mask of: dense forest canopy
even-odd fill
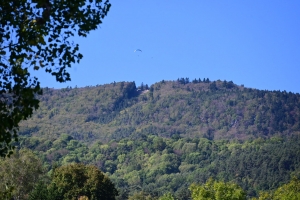
[[[272,191],[284,184],[289,182],[292,177],[300,177],[300,135],[299,124],[300,95],[283,91],[263,91],[239,86],[230,81],[214,81],[197,79],[190,81],[186,78],[175,81],[162,81],[149,86],[143,84],[137,87],[134,82],[123,82],[80,88],[65,88],[60,90],[48,88],[43,88],[44,94],[40,100],[40,109],[35,112],[32,118],[21,125],[20,134],[20,142],[15,144],[20,148],[30,148],[39,154],[46,168],[51,171],[53,165],[66,165],[70,163],[82,163],[95,165],[108,176],[117,187],[119,194],[119,199],[133,199],[139,196],[148,197],[161,197],[170,195],[176,199],[184,199],[191,198],[191,193],[188,189],[192,183],[203,184],[210,178],[227,182],[233,182],[245,190],[247,197],[257,196],[263,191]]]
[[[22,124],[20,135],[44,135],[44,137],[51,137],[66,133],[79,140],[86,141],[92,141],[97,138],[104,143],[112,139],[120,139],[128,137],[138,137],[142,134],[151,134],[169,138],[178,136],[191,138],[226,139],[237,139],[242,140],[261,137],[266,138],[276,135],[290,135],[300,130],[300,95],[283,91],[263,91],[236,85],[230,81],[211,81],[207,78],[201,81],[196,79],[190,83],[188,79],[173,81],[161,81],[149,87],[141,86],[137,88],[134,82],[123,82],[83,88],[67,88],[59,90],[47,88],[43,89],[44,94],[41,98],[40,109],[35,112],[32,118]]]

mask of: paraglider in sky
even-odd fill
[[[135,49],[137,50],[134,50],[134,52],[140,51],[141,52],[143,51],[139,49]]]

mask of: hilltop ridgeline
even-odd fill
[[[102,85],[93,87],[56,89],[44,88],[39,109],[34,113],[33,117],[22,124],[20,135],[40,135],[49,138],[56,138],[63,133],[70,135],[76,139],[88,142],[96,139],[105,142],[115,139],[119,140],[123,138],[137,138],[143,135],[154,135],[167,138],[178,137],[218,139],[237,139],[241,140],[252,139],[261,137],[268,138],[275,135],[281,136],[290,135],[300,130],[300,95],[289,92],[257,90],[236,85],[231,81],[212,81],[208,79],[200,80],[195,79],[191,82],[187,79],[182,78],[175,81],[161,81],[150,86],[144,85],[137,87],[134,82],[122,82]]]

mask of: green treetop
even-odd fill
[[[190,187],[191,195],[193,200],[245,200],[246,198],[246,194],[241,187],[233,183],[228,183],[215,181],[211,178],[203,185],[192,184]]]

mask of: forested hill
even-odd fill
[[[116,186],[120,195],[118,199],[136,199],[135,195],[158,197],[170,192],[179,200],[191,199],[188,187],[193,183],[204,183],[210,177],[220,180],[235,182],[247,192],[248,197],[258,196],[260,191],[271,191],[288,182],[291,176],[296,176],[300,178],[300,95],[291,93],[275,91],[263,91],[236,85],[232,82],[218,81],[212,82],[207,79],[190,81],[182,78],[175,81],[161,81],[151,86],[143,85],[136,87],[135,82],[121,82],[92,87],[78,88],[67,88],[58,90],[45,88],[44,93],[41,97],[40,107],[29,120],[24,121],[20,129],[20,142],[16,144],[17,148],[29,148],[35,151],[43,161],[49,171],[52,165],[65,165],[73,162],[77,162],[94,165],[109,176]]]
[[[34,114],[32,118],[22,123],[19,135],[41,136],[47,138],[57,138],[64,132],[75,139],[90,142],[97,139],[103,142],[107,142],[113,139],[119,140],[123,138],[138,138],[148,134],[168,138],[180,137],[216,139],[235,139],[244,140],[253,138],[289,135],[300,131],[300,95],[283,91],[265,91],[238,86],[231,81],[213,81],[196,79],[190,82],[188,78],[182,78],[175,81],[161,81],[150,86],[146,85],[136,86],[134,82],[123,82],[101,85],[93,87],[56,89],[44,88],[41,98],[40,107]]]

